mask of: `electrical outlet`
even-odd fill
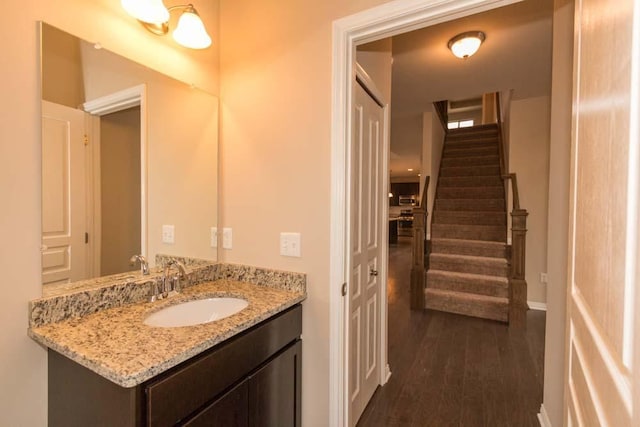
[[[299,257],[301,256],[301,237],[300,233],[294,233],[284,232],[280,234],[280,253],[282,256]]]
[[[232,229],[228,227],[224,227],[226,228],[223,228],[223,248],[226,249],[232,249]]]
[[[210,230],[210,246],[213,248],[217,248],[218,244],[218,236],[217,227],[211,227]]]
[[[175,243],[175,229],[174,225],[163,225],[162,228],[162,242],[164,243],[171,244]]]
[[[541,272],[540,275],[540,282],[543,284],[547,284],[548,282],[548,277],[547,273]]]

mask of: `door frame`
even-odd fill
[[[330,272],[330,397],[329,408],[330,426],[348,426],[348,372],[347,355],[348,308],[347,300],[342,294],[343,284],[347,283],[348,277],[350,205],[349,190],[351,179],[349,164],[350,141],[352,118],[351,109],[355,79],[356,46],[362,44],[486,11],[518,2],[522,0],[443,0],[435,2],[428,0],[395,0],[333,22],[332,73],[331,181]],[[387,341],[380,340],[380,354],[386,354]],[[381,330],[386,330],[386,315],[382,320]],[[386,368],[386,357],[380,364]],[[388,262],[384,254],[383,266]],[[384,310],[386,314],[386,297]]]

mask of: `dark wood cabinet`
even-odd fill
[[[399,206],[399,196],[403,196],[414,195],[417,197],[419,193],[419,182],[411,182],[409,183],[391,183],[390,185],[393,196],[389,198],[390,202],[390,206]]]
[[[297,305],[275,316],[181,364],[133,388],[123,388],[49,349],[49,422],[50,426],[183,426],[271,426],[276,427],[301,426],[301,306]]]

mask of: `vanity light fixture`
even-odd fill
[[[485,32],[480,31],[471,31],[459,34],[449,40],[448,47],[457,58],[466,59],[476,53],[486,38]]]
[[[211,45],[211,39],[206,30],[202,21],[195,8],[192,4],[179,5],[166,8],[161,0],[121,0],[122,7],[132,16],[139,20],[144,27],[151,32],[157,35],[166,35],[169,31],[169,22],[170,12],[178,10],[183,11],[173,32],[173,37],[176,42],[181,45],[193,49],[205,49]]]

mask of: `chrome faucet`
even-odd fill
[[[180,278],[186,278],[186,270],[183,264],[179,261],[174,259],[170,259],[164,266],[164,271],[162,279],[163,282],[162,297],[166,299],[171,291],[180,292]],[[176,267],[178,271],[176,275],[170,277],[170,271],[172,266]]]
[[[149,275],[149,272],[148,263],[143,255],[133,255],[130,259],[130,266],[134,266],[136,262],[140,262],[141,271],[143,275]]]

